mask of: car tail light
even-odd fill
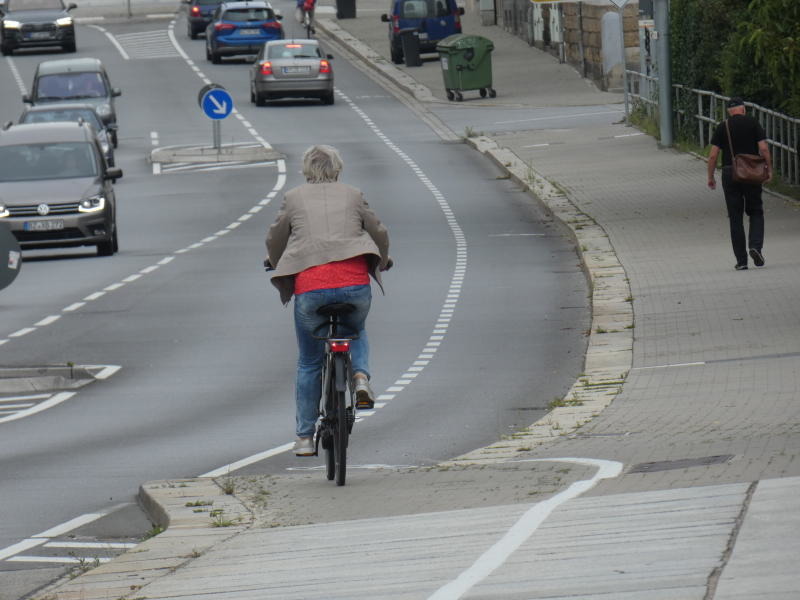
[[[392,18],[392,25],[393,33],[398,34],[400,30],[399,21],[400,20],[398,15],[393,15]]]
[[[325,59],[321,59],[320,61],[319,72],[320,74],[327,73],[331,73],[331,67],[329,61]]]
[[[236,26],[230,23],[217,23],[214,27],[216,31],[225,31],[232,30],[236,28]]]
[[[201,11],[199,7],[197,6],[193,6],[191,9],[191,15],[194,16],[199,16],[201,15]]]
[[[460,19],[460,15],[458,11],[457,10],[453,12],[455,28],[456,32],[460,33],[462,30]]]
[[[275,29],[280,30],[281,28],[281,24],[277,21],[268,21],[262,24],[262,28],[266,30]]]
[[[350,342],[345,340],[346,341],[338,340],[333,340],[329,342],[329,347],[331,352],[348,352],[350,349]]]
[[[262,75],[272,75],[273,71],[272,66],[270,61],[265,61],[260,64],[262,65],[261,66],[260,71]]]

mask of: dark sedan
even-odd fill
[[[30,47],[59,46],[66,52],[76,52],[76,43],[74,23],[69,11],[78,7],[73,2],[66,6],[62,0],[7,0],[4,4],[0,4],[0,50],[4,56],[10,55],[17,49]]]

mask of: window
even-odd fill
[[[98,173],[98,163],[93,144],[86,142],[63,142],[61,143],[26,144],[0,147],[0,182],[23,181],[86,177],[96,177]]]
[[[97,72],[83,72],[81,73],[66,73],[41,76],[38,80],[36,98],[40,100],[60,100],[74,98],[99,98],[109,96],[105,83],[101,74]]]
[[[314,44],[290,43],[285,44],[274,44],[269,46],[269,53],[268,57],[271,59],[288,58],[321,58],[322,56],[318,45]]]
[[[33,123],[63,121],[72,122],[76,122],[80,119],[91,125],[99,132],[103,127],[95,112],[89,109],[54,109],[56,110],[36,111],[32,111],[27,113],[22,120],[23,123]]]
[[[64,6],[60,0],[9,0],[6,4],[6,11],[37,10],[64,10]]]
[[[274,15],[271,9],[263,8],[245,8],[241,9],[234,9],[226,11],[222,17],[223,20],[227,21],[236,22],[263,21],[272,19]]]

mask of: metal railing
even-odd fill
[[[761,123],[765,130],[775,172],[785,182],[792,185],[800,185],[800,119],[751,103],[745,102],[749,113]],[[675,122],[678,129],[689,134],[702,148],[709,143],[717,124],[725,118],[726,102],[731,98],[709,91],[689,88],[680,84],[673,84],[673,105],[675,112]],[[628,69],[628,93],[631,100],[636,103],[652,117],[658,113],[658,78]],[[696,106],[695,112],[691,115],[679,107]],[[696,96],[696,101],[690,100],[691,96]]]

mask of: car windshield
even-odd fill
[[[25,144],[5,146],[0,146],[0,182],[29,181],[85,177],[97,177],[98,166],[92,144],[85,142],[60,142],[56,143]]]
[[[416,18],[431,18],[448,16],[447,4],[446,0],[405,0],[401,2],[401,18],[405,18],[409,19]]]
[[[298,58],[319,58],[322,56],[318,45],[314,44],[287,43],[285,44],[278,44],[270,45],[268,49],[268,58],[272,59],[289,58],[287,59]]]
[[[92,125],[99,132],[103,127],[96,114],[93,110],[86,108],[84,109],[57,109],[37,111],[31,111],[25,114],[21,120],[22,123],[35,123],[60,121],[75,122],[82,120]]]
[[[41,76],[38,80],[36,100],[59,100],[79,98],[100,98],[108,95],[105,83],[100,73],[96,72],[79,72],[75,73],[65,73]]]
[[[64,6],[60,0],[8,0],[6,3],[6,11],[39,10],[45,9],[54,10],[63,10]]]
[[[233,9],[225,11],[222,19],[226,21],[237,22],[260,21],[270,20],[274,17],[271,9],[263,8],[242,8],[240,9]]]
[[[220,4],[220,0],[194,0],[194,4],[199,5],[207,6],[216,5]]]

